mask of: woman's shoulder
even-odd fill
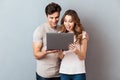
[[[86,31],[82,31],[82,34],[86,34],[87,32]]]
[[[82,31],[82,39],[86,39],[89,40],[89,36],[87,32],[86,31]]]

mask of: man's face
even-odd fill
[[[52,14],[48,14],[47,17],[48,22],[51,27],[54,28],[56,27],[59,20],[59,14],[60,16],[59,12],[55,12]]]

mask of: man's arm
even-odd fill
[[[38,60],[45,57],[47,54],[54,53],[58,53],[60,51],[58,50],[47,50],[41,51],[41,50],[43,46],[42,42],[33,42],[33,47],[34,57]]]
[[[33,42],[33,48],[34,56],[36,59],[40,59],[44,57],[45,57],[46,53],[46,51],[41,51],[41,50],[43,46],[42,42],[38,43],[39,42]]]

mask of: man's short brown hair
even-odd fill
[[[61,6],[56,3],[52,2],[53,3],[48,4],[45,9],[45,11],[46,15],[50,14],[50,15],[54,13],[55,12],[59,12],[59,14],[61,10]]]

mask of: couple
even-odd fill
[[[37,64],[36,75],[36,80],[86,80],[85,62],[87,46],[88,36],[84,30],[80,22],[80,20],[76,12],[77,11],[71,10],[72,9],[66,11],[63,16],[61,20],[61,26],[58,26],[57,23],[58,23],[61,10],[61,8],[59,4],[51,2],[53,3],[48,4],[45,9],[46,16],[47,18],[47,22],[40,26],[35,29],[33,36],[33,46],[34,56],[36,59]],[[46,50],[46,33],[48,33],[49,32],[55,33],[59,32],[70,33],[74,33],[74,43],[69,45],[69,49],[68,51],[52,50]]]

